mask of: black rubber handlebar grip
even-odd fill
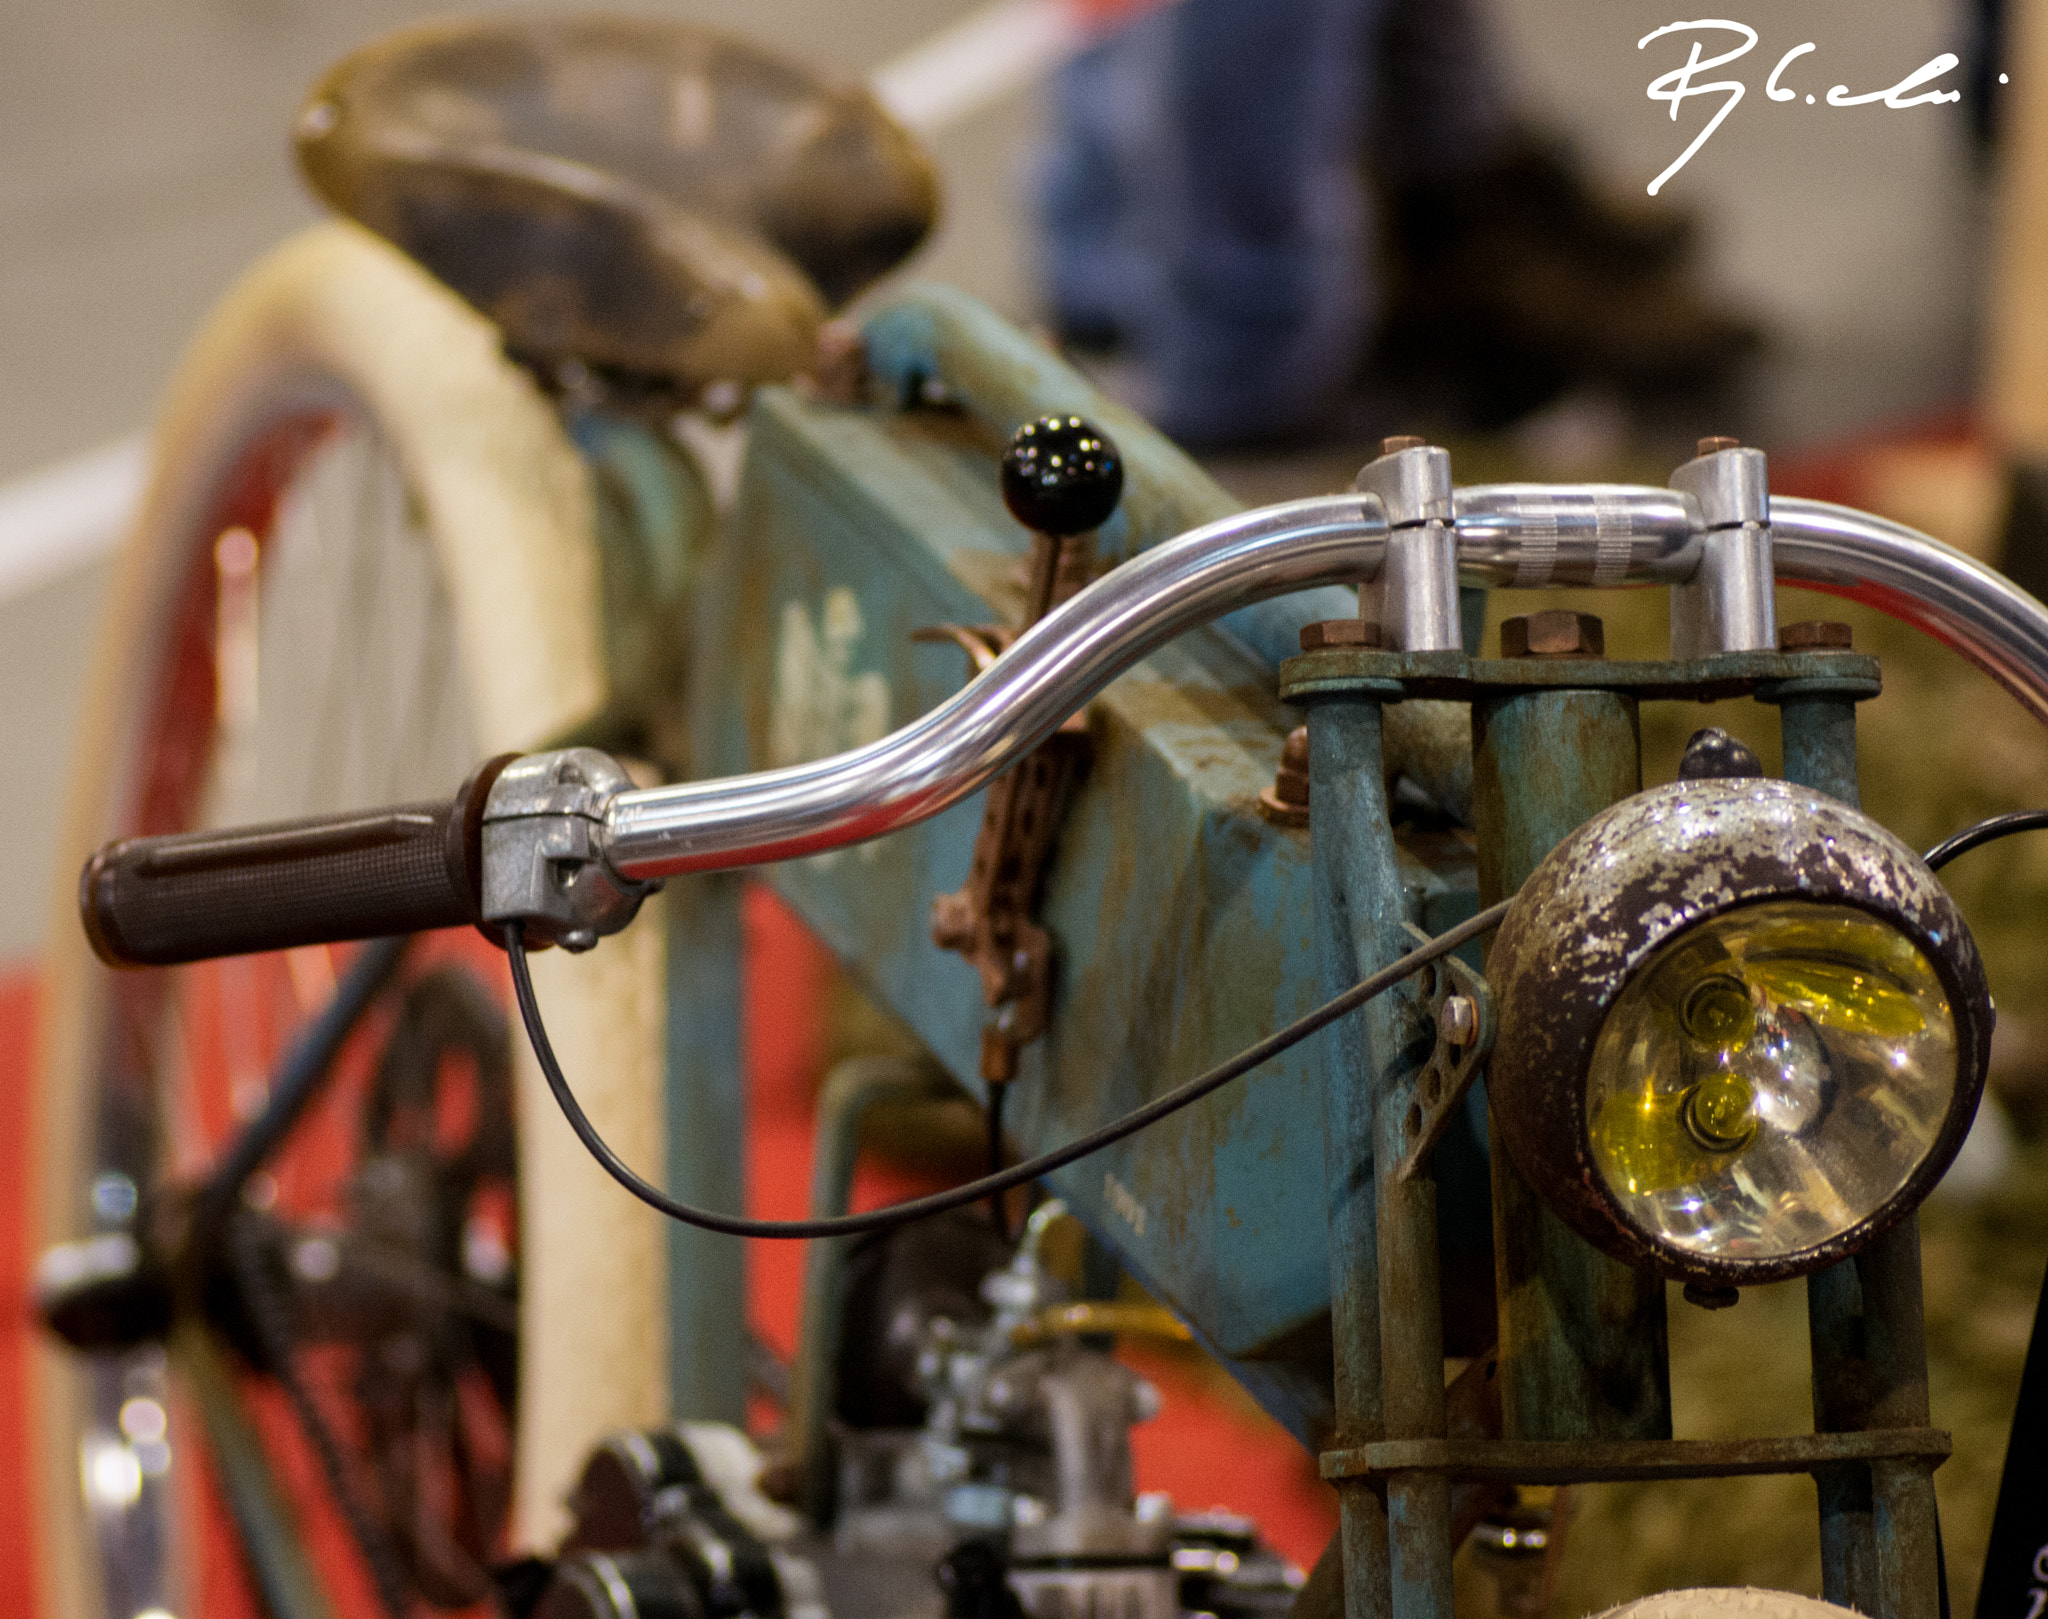
[[[85,930],[99,957],[116,967],[173,965],[207,958],[401,934],[480,922],[480,825],[485,797],[509,755],[481,767],[454,799],[242,828],[122,840],[105,845],[90,858],[81,876],[80,909]]]

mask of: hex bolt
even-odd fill
[[[1425,447],[1429,441],[1424,437],[1413,435],[1393,435],[1383,438],[1380,449],[1383,456],[1395,454],[1405,450]]]
[[[1849,623],[1838,621],[1810,620],[1780,626],[1778,647],[1783,651],[1828,650],[1850,650],[1853,645],[1853,631]]]
[[[1453,1046],[1462,1047],[1471,1045],[1478,1036],[1478,1010],[1476,1002],[1470,997],[1463,995],[1452,995],[1445,998],[1437,1012],[1437,1024],[1440,1034]]]
[[[1501,654],[1505,658],[1540,657],[1600,658],[1604,656],[1604,626],[1599,616],[1567,610],[1551,609],[1503,620],[1500,629]]]
[[[1738,439],[1732,437],[1713,435],[1701,437],[1697,442],[1697,455],[1702,457],[1741,447]]]
[[[1274,785],[1261,791],[1260,808],[1265,817],[1279,825],[1306,826],[1309,815],[1309,768],[1307,728],[1302,726],[1292,730],[1285,739]]]
[[[1707,1310],[1717,1310],[1731,1307],[1739,1302],[1739,1291],[1735,1286],[1694,1280],[1686,1283],[1683,1290],[1683,1296],[1686,1302]]]
[[[1309,623],[1299,631],[1299,642],[1303,652],[1339,647],[1379,648],[1382,644],[1381,626],[1361,619],[1343,619]]]

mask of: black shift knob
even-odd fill
[[[1123,488],[1123,467],[1117,447],[1102,431],[1080,416],[1048,416],[1018,429],[1001,462],[1001,491],[1008,510],[1021,523],[1035,531],[1058,536],[1076,535],[1097,529],[1114,513]]]

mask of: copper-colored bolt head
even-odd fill
[[[1821,650],[1847,650],[1853,647],[1853,632],[1848,622],[1812,620],[1782,625],[1779,631],[1779,648],[1785,651]]]
[[[1304,626],[1299,633],[1300,648],[1305,652],[1337,647],[1379,648],[1382,643],[1380,626],[1357,618],[1315,622]]]
[[[976,941],[977,929],[972,903],[959,893],[948,893],[934,897],[930,914],[930,927],[933,941],[941,950],[972,951]]]
[[[1697,441],[1697,455],[1701,457],[1740,447],[1739,440],[1732,437],[1714,435],[1702,437]]]
[[[1379,452],[1384,456],[1397,453],[1404,450],[1425,447],[1428,442],[1425,437],[1413,435],[1394,435],[1383,438]]]
[[[1285,739],[1274,784],[1260,793],[1260,810],[1267,818],[1277,824],[1296,827],[1308,824],[1310,790],[1307,729],[1303,726],[1294,728]]]
[[[1291,731],[1285,740],[1274,786],[1274,795],[1284,804],[1305,806],[1309,800],[1308,742],[1306,727],[1302,726]]]
[[[1502,656],[1508,658],[1531,657],[1574,657],[1597,658],[1604,656],[1604,627],[1601,619],[1594,615],[1555,608],[1504,620],[1500,630]]]

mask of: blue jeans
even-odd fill
[[[1378,58],[1392,0],[1181,0],[1075,60],[1054,86],[1054,135],[1041,193],[1052,307],[1064,326],[1114,329],[1138,363],[1144,396],[1135,402],[1171,435],[1199,445],[1302,430],[1333,405],[1355,376],[1373,309],[1369,223],[1359,172],[1369,139],[1402,170],[1418,170],[1441,158],[1452,164],[1504,123],[1471,13],[1453,0],[1423,0],[1400,69],[1384,76]],[[1397,105],[1379,106],[1383,77]]]

